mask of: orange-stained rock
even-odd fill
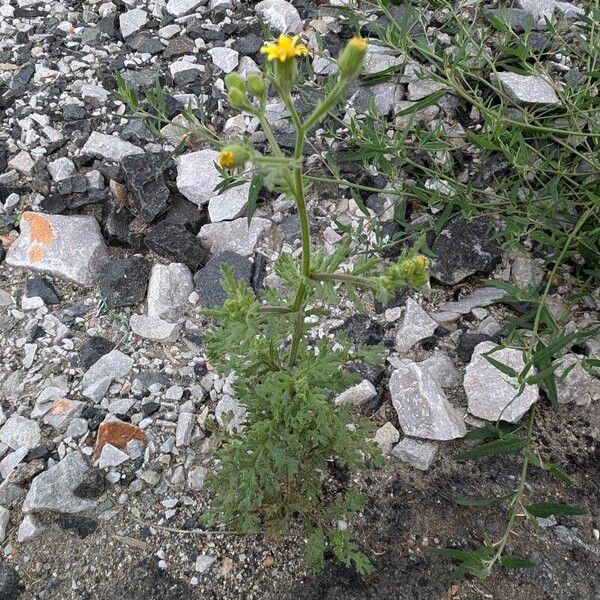
[[[100,454],[105,444],[109,444],[125,451],[129,441],[134,440],[138,440],[145,443],[147,439],[145,432],[136,426],[117,419],[111,419],[103,422],[99,427],[98,433],[94,450],[94,457],[97,458]]]

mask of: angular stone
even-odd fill
[[[435,378],[442,388],[450,388],[458,386],[461,382],[461,374],[452,361],[446,354],[436,350],[431,356],[418,364],[422,367],[427,369],[433,378]]]
[[[39,445],[41,438],[40,428],[37,422],[31,419],[15,414],[8,418],[0,430],[0,441],[14,450],[17,450],[24,447],[30,449],[37,447]]]
[[[465,363],[470,363],[475,348],[481,343],[487,341],[493,341],[488,335],[479,333],[465,332],[460,337],[457,346],[456,351],[458,358]]]
[[[26,445],[16,450],[7,454],[6,454],[0,462],[0,477],[5,480],[6,480],[16,467],[20,464],[30,451]]]
[[[99,270],[109,259],[108,252],[97,221],[94,217],[81,215],[66,216],[58,215],[47,215],[40,213],[24,212],[20,224],[21,233],[15,242],[10,246],[6,258],[6,263],[12,266],[23,267],[51,273],[65,278],[85,287],[92,287],[97,281]]]
[[[167,265],[157,264],[152,267],[148,286],[147,305],[149,317],[155,317],[166,320],[177,319],[189,303],[188,298],[195,288],[191,273],[188,267],[181,263],[171,263]]]
[[[434,459],[438,447],[437,443],[405,437],[392,449],[391,455],[408,463],[415,468],[424,471],[428,470]]]
[[[463,437],[466,433],[466,427],[463,419],[458,410],[449,403],[439,384],[430,374],[427,368],[422,367],[415,363],[408,363],[395,370],[390,378],[389,387],[393,405],[398,415],[400,425],[405,435],[436,440],[448,440]]]
[[[406,352],[412,348],[417,342],[431,336],[438,327],[438,323],[433,319],[422,309],[418,303],[411,298],[406,301],[406,307],[403,321],[396,335],[396,349],[400,352]]]
[[[554,361],[557,392],[559,404],[573,403],[580,406],[587,406],[594,400],[600,399],[600,381],[592,376],[593,375],[582,367],[581,360],[586,357],[581,357],[574,354],[567,354]]]
[[[357,406],[359,406],[369,401],[377,395],[377,391],[373,384],[365,378],[362,382],[344,391],[335,398],[335,404],[341,405],[342,404],[351,404]]]
[[[247,202],[250,182],[237,186],[218,194],[215,189],[221,181],[221,176],[215,165],[218,160],[219,153],[209,148],[179,156],[176,160],[177,166],[177,175],[176,184],[179,191],[189,200],[200,206],[208,203],[214,198],[211,216],[221,220],[234,218],[237,214],[230,216],[236,209],[238,213],[243,207],[238,207],[241,201]]]
[[[145,299],[150,273],[150,268],[148,262],[140,256],[120,259],[111,261],[102,267],[99,275],[98,284],[99,290],[108,308],[112,309],[140,304]]]
[[[255,9],[257,14],[274,30],[279,33],[296,34],[300,33],[303,27],[303,23],[298,11],[291,3],[284,0],[263,0],[255,5]]]
[[[23,519],[18,529],[17,540],[20,544],[31,540],[39,536],[45,528],[38,518],[31,514],[27,514]]]
[[[176,446],[181,447],[188,446],[191,440],[196,418],[194,413],[191,412],[181,411],[178,418],[175,436],[176,436]]]
[[[121,165],[125,178],[125,184],[133,199],[133,210],[145,223],[150,223],[167,210],[170,204],[170,192],[164,180],[164,172],[172,166],[173,162],[167,152],[157,154],[140,154],[128,156],[121,161]]]
[[[43,420],[45,424],[52,426],[55,429],[60,432],[64,432],[67,428],[70,422],[75,418],[80,415],[85,405],[84,403],[76,400],[70,400],[62,398],[54,401],[50,409],[45,415]]]
[[[61,299],[53,284],[47,279],[40,277],[29,277],[26,282],[26,293],[27,297],[38,297],[42,299],[46,305],[55,305],[60,303]]]
[[[433,278],[445,284],[453,285],[476,273],[489,274],[501,259],[501,251],[499,246],[492,238],[490,231],[490,225],[485,221],[476,219],[471,221],[466,221],[461,218],[456,218],[444,227],[433,242],[431,249],[435,256],[430,271]]]
[[[545,269],[533,259],[525,255],[517,255],[514,259],[511,268],[511,279],[514,284],[520,288],[526,290],[530,288],[538,289],[545,277]]]
[[[218,402],[215,408],[215,417],[220,427],[225,428],[230,432],[235,430],[239,430],[243,425],[246,419],[247,410],[235,399],[225,394]]]
[[[252,264],[249,259],[234,252],[226,251],[211,258],[208,262],[205,267],[198,271],[194,277],[194,281],[200,300],[202,306],[206,308],[213,308],[222,305],[228,296],[221,286],[221,265],[229,265],[233,270],[234,278],[238,281],[244,281],[250,285],[252,274]]]
[[[254,251],[258,240],[271,228],[272,224],[270,220],[258,217],[254,217],[249,228],[245,218],[204,225],[200,230],[198,237],[205,246],[209,248],[212,254],[216,254],[228,250],[244,256],[250,256]]]
[[[185,263],[193,272],[201,268],[207,261],[209,254],[197,237],[182,225],[172,224],[162,222],[154,227],[150,234],[146,236],[144,241],[149,248],[158,254],[166,257],[177,262]]]
[[[477,289],[471,294],[456,301],[447,302],[440,305],[439,310],[445,312],[459,314],[469,314],[474,308],[485,307],[497,302],[506,296],[507,292],[501,289],[493,287],[485,287]]]
[[[132,370],[134,360],[120,351],[115,349],[99,358],[88,370],[85,374],[82,381],[82,394],[86,397],[100,401],[111,384],[113,380],[123,378]]]
[[[175,324],[163,320],[157,317],[152,317],[144,315],[136,314],[131,316],[130,321],[131,330],[135,334],[146,339],[158,342],[166,342],[173,341],[177,337],[179,326]]]
[[[207,468],[199,466],[192,469],[188,472],[187,479],[188,485],[191,489],[196,491],[200,490],[204,487],[204,483],[207,472]]]
[[[515,397],[520,387],[517,379],[506,374],[490,363],[483,354],[489,352],[495,348],[496,344],[486,341],[478,345],[475,349],[470,363],[466,369],[463,383],[468,401],[468,410],[474,416],[491,421],[502,420],[515,423],[520,419],[539,398],[539,390],[537,385],[526,385],[521,395]],[[522,352],[511,348],[503,348],[489,355],[495,360],[511,368],[520,373],[524,367],[524,362]]]
[[[166,11],[170,14],[177,18],[185,15],[192,11],[199,6],[206,4],[207,0],[168,0],[166,7]]]
[[[61,157],[49,163],[47,169],[55,183],[68,179],[76,174],[76,170],[75,165],[72,160],[66,157]]]
[[[137,8],[129,10],[120,15],[119,20],[120,30],[123,38],[126,38],[141,30],[145,26],[148,21],[148,15],[144,10]]]
[[[122,464],[130,459],[129,454],[112,445],[113,444],[106,443],[103,447],[98,460],[98,467],[102,469],[116,467]]]
[[[143,430],[133,424],[122,421],[109,415],[100,425],[98,429],[98,433],[94,449],[94,457],[98,458],[101,454],[105,445],[108,444],[120,450],[125,451],[129,442],[133,440],[137,440],[145,444],[147,439],[146,435]]]
[[[195,571],[201,573],[205,573],[216,560],[216,557],[212,556],[204,555],[198,555],[196,559],[195,566]]]
[[[79,365],[85,372],[102,357],[114,349],[115,345],[114,343],[100,336],[93,336],[88,338],[81,349],[79,357]]]
[[[497,73],[497,77],[504,90],[512,99],[521,104],[530,105],[545,105],[560,106],[561,102],[552,85],[541,76],[525,75],[509,72]]]
[[[428,79],[417,79],[408,83],[408,93],[407,100],[413,102],[418,101],[446,88],[444,84]]]
[[[225,73],[230,73],[238,66],[239,60],[239,56],[238,52],[230,48],[220,46],[211,49],[207,52],[211,57],[214,64]]]
[[[0,544],[4,541],[6,537],[6,533],[8,526],[10,518],[10,511],[4,507],[0,506]],[[0,583],[0,592],[2,591],[2,587]]]
[[[25,588],[20,584],[18,572],[14,568],[3,562],[0,566],[0,597],[4,600],[18,600]]]
[[[104,134],[97,132],[92,132],[82,149],[82,154],[95,156],[116,162],[121,161],[127,156],[145,153],[142,149],[129,142],[112,135]]]
[[[86,480],[89,468],[79,451],[75,451],[66,455],[62,460],[34,478],[29,491],[25,499],[22,509],[25,513],[47,510],[63,513],[75,513],[94,509],[98,502],[94,499],[88,499],[79,497],[74,494],[74,490]]]
[[[381,426],[377,431],[374,437],[375,442],[378,444],[381,450],[382,454],[386,455],[390,453],[394,444],[398,442],[400,437],[400,433],[390,421]]]

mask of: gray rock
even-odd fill
[[[390,453],[393,447],[398,441],[400,437],[400,433],[391,422],[387,422],[377,430],[373,440],[378,444],[381,450],[382,454],[386,455]]]
[[[246,409],[235,399],[225,394],[218,402],[215,408],[215,417],[220,427],[227,429],[229,432],[240,429],[246,420]]]
[[[238,66],[239,60],[239,56],[238,52],[230,48],[221,46],[210,49],[208,53],[211,57],[214,64],[216,66],[224,72],[229,73],[233,71]]]
[[[489,222],[477,219],[468,222],[461,218],[455,218],[443,228],[434,241],[431,248],[435,256],[430,271],[433,278],[445,284],[453,285],[476,273],[489,274],[502,257],[499,245],[493,240]]]
[[[406,435],[436,440],[448,440],[462,437],[467,433],[464,421],[458,410],[449,403],[438,382],[433,379],[427,368],[423,368],[415,363],[408,363],[392,373],[389,384],[392,401],[398,415],[400,426]]]
[[[12,415],[4,424],[0,430],[0,441],[14,450],[17,450],[24,447],[28,449],[32,449],[39,445],[41,438],[40,428],[37,422],[20,415]]]
[[[146,339],[158,342],[169,342],[176,339],[178,332],[178,325],[163,320],[157,317],[136,314],[131,316],[130,321],[130,325],[133,333]]]
[[[207,0],[168,0],[166,7],[166,11],[170,14],[177,18],[185,15],[192,11],[199,6],[206,4]]]
[[[39,519],[34,515],[30,514],[26,514],[23,519],[18,529],[17,539],[20,544],[34,539],[40,535],[45,528]]]
[[[176,446],[181,447],[188,446],[191,440],[196,418],[195,414],[191,412],[182,411],[179,413],[176,430]]]
[[[28,212],[24,212],[20,224],[21,234],[9,248],[6,257],[7,264],[51,273],[70,280],[83,287],[91,287],[96,283],[100,269],[109,259],[108,252],[97,221],[94,217],[81,215],[65,216]]]
[[[148,289],[147,302],[148,316],[168,320],[176,319],[183,311],[188,304],[188,298],[195,288],[191,273],[188,267],[181,263],[171,263],[167,265],[157,264],[152,267]]]
[[[249,259],[233,252],[227,251],[219,254],[210,259],[204,268],[198,271],[194,277],[194,281],[200,300],[202,306],[206,308],[213,308],[222,305],[228,296],[221,285],[221,265],[229,265],[233,270],[234,278],[238,281],[244,281],[250,285],[252,276],[252,264]]]
[[[427,97],[439,91],[443,90],[446,86],[438,82],[428,79],[422,78],[408,83],[408,93],[407,100],[413,102],[418,101]]]
[[[496,367],[489,362],[483,354],[489,352],[497,346],[491,342],[482,342],[474,350],[472,359],[466,369],[463,384],[467,396],[469,412],[474,416],[491,421],[495,421],[499,419],[515,423],[520,419],[539,398],[539,390],[537,385],[526,385],[522,394],[516,397],[519,387],[517,379],[503,373]],[[509,348],[503,348],[489,355],[495,360],[513,369],[518,373],[522,371],[524,364],[522,352],[518,350]]]
[[[62,398],[54,401],[49,411],[44,415],[43,422],[60,432],[64,432],[72,420],[80,415],[85,405],[83,402],[75,400],[70,400]]]
[[[129,10],[121,14],[119,18],[120,32],[125,39],[141,30],[145,26],[148,21],[148,15],[144,10],[137,8]]]
[[[509,72],[497,73],[497,77],[504,90],[512,99],[521,104],[532,105],[547,105],[560,106],[561,102],[554,89],[543,77],[530,75],[520,75],[516,73]]]
[[[383,48],[374,45],[370,45],[366,54],[363,68],[365,73],[370,74],[375,74],[397,66],[401,66],[405,61],[405,57],[402,55],[395,55],[381,49]]]
[[[257,13],[271,28],[280,33],[297,34],[301,32],[303,27],[303,23],[297,10],[291,3],[284,0],[263,0],[255,5],[255,9]]]
[[[201,573],[205,573],[216,560],[216,557],[212,556],[204,555],[198,555],[196,559],[195,566],[195,571]]]
[[[29,153],[25,151],[22,151],[14,157],[8,161],[8,167],[15,170],[28,177],[31,176],[33,169],[35,165],[35,161],[31,157]]]
[[[204,486],[205,478],[207,474],[207,469],[201,466],[199,466],[192,469],[188,472],[187,479],[188,485],[191,489],[196,491],[201,490]]]
[[[521,8],[535,17],[544,19],[545,18],[551,19],[554,12],[556,3],[555,0],[518,0],[518,4]]]
[[[514,284],[520,288],[526,290],[529,288],[538,289],[544,280],[545,272],[544,268],[533,259],[525,255],[517,255],[514,259],[511,268],[511,279]]]
[[[179,191],[192,202],[200,206],[208,203],[213,200],[212,204],[209,208],[211,220],[216,221],[235,218],[239,215],[247,201],[250,183],[246,183],[227,190],[221,194],[217,194],[214,190],[221,181],[221,177],[215,165],[218,159],[219,153],[210,149],[206,149],[180,156],[176,159],[177,167],[177,175],[176,184]]]
[[[100,108],[106,104],[111,94],[103,87],[99,85],[85,84],[82,85],[80,90],[82,99],[87,102],[92,106],[96,108]]]
[[[21,448],[5,455],[0,462],[0,477],[5,480],[7,479],[12,472],[23,460],[30,450],[27,446],[22,446]]]
[[[396,335],[396,349],[400,352],[406,352],[412,348],[417,342],[431,336],[438,327],[438,323],[433,319],[422,309],[418,303],[411,298],[407,300],[403,321]]]
[[[254,217],[249,228],[245,218],[204,225],[200,230],[198,236],[202,243],[209,249],[212,254],[217,254],[228,250],[244,256],[250,256],[254,251],[258,240],[271,228],[272,224],[270,220],[258,217]]]
[[[443,303],[439,308],[440,311],[461,314],[468,314],[475,308],[488,306],[497,302],[506,296],[507,292],[498,288],[492,287],[484,287],[476,290],[471,294],[462,298],[457,301]]]
[[[438,447],[437,443],[405,437],[392,449],[391,455],[403,461],[420,470],[425,471],[429,469],[434,459]]]
[[[123,160],[127,156],[138,154],[143,154],[144,151],[140,148],[129,142],[112,135],[103,134],[98,132],[92,132],[82,149],[82,154],[87,155],[95,156],[116,162]]]
[[[66,157],[61,157],[49,163],[47,169],[55,183],[68,179],[76,174],[76,170],[75,165],[72,160]]]
[[[166,219],[154,227],[149,235],[144,238],[145,245],[160,255],[167,257],[176,262],[180,262],[186,264],[192,271],[196,271],[204,265],[208,258],[208,253],[198,238],[183,225],[177,224],[169,224]]]
[[[335,398],[335,404],[341,405],[342,404],[351,404],[355,406],[359,406],[369,401],[377,395],[377,391],[373,384],[365,378],[362,382],[344,391]]]
[[[144,301],[150,273],[149,263],[143,257],[134,256],[127,258],[113,260],[103,266],[99,274],[98,285],[101,296],[109,309],[113,309],[128,306],[134,306]]]
[[[75,513],[95,509],[98,500],[78,497],[73,493],[77,487],[85,482],[89,468],[79,451],[68,453],[62,460],[34,478],[23,505],[23,512],[27,513],[47,510],[63,513]]]
[[[86,397],[97,401],[101,400],[111,384],[116,379],[123,378],[132,370],[134,360],[120,351],[115,349],[100,357],[88,370],[85,374],[82,381],[82,394]]]
[[[117,467],[130,459],[129,454],[110,444],[105,444],[102,449],[98,462],[98,467],[102,469]]]
[[[432,377],[435,378],[442,388],[450,388],[458,386],[461,382],[461,374],[452,361],[447,355],[440,351],[436,350],[431,356],[418,364],[429,371]]]
[[[503,7],[499,9],[492,9],[484,12],[485,16],[489,16],[507,23],[515,33],[522,33],[528,30],[534,30],[538,28],[538,21],[531,12],[523,9]]]
[[[5,540],[10,518],[10,511],[4,507],[0,506],[0,544]]]
[[[567,354],[554,361],[555,372],[558,401],[563,404],[572,403],[581,406],[587,406],[594,400],[600,399],[600,382],[584,369],[581,363],[582,357],[572,354]]]

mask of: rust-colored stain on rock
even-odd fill
[[[139,428],[131,424],[116,419],[114,420],[104,421],[99,427],[97,438],[94,450],[94,456],[97,458],[102,451],[104,445],[109,444],[122,450],[126,450],[127,443],[132,440],[138,440],[145,443],[147,438],[145,433]]]
[[[52,407],[48,413],[48,415],[57,415],[55,416],[61,415],[68,414],[72,407],[71,403],[67,400],[63,399],[58,399],[53,402]]]
[[[52,245],[55,239],[54,232],[51,224],[47,218],[40,214],[32,212],[23,212],[22,218],[29,224],[29,236],[32,246],[29,251],[29,257],[32,262],[40,262],[44,256],[44,246]]]

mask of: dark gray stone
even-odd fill
[[[487,335],[478,333],[466,332],[468,333],[463,333],[459,339],[456,351],[458,358],[465,363],[469,363],[471,359],[475,347],[482,342],[487,341],[494,341],[494,339]]]
[[[348,318],[338,330],[343,331],[352,342],[361,345],[373,345],[381,343],[385,334],[385,330],[381,324],[365,315],[357,314]]]
[[[215,256],[209,260],[205,267],[196,273],[194,277],[194,282],[203,307],[210,308],[221,306],[228,296],[221,286],[221,265],[227,265],[232,266],[236,280],[242,280],[250,285],[252,276],[252,263],[249,259],[245,257],[230,251],[225,251]]]
[[[104,266],[100,273],[98,284],[100,292],[105,299],[106,305],[111,309],[127,306],[133,306],[142,302],[145,298],[150,272],[150,267],[146,260],[141,257],[135,256],[130,258],[115,260]]]
[[[1,563],[0,564],[0,597],[3,600],[17,600],[23,591],[17,571],[11,566]]]
[[[528,30],[538,29],[534,16],[528,11],[516,8],[502,8],[500,9],[492,9],[484,12],[486,17],[491,17],[500,21],[507,23],[515,33],[521,33]]]
[[[167,210],[169,206],[169,191],[164,179],[164,172],[174,165],[168,153],[133,155],[125,157],[120,163],[125,177],[125,183],[133,198],[133,208],[140,218],[149,224],[158,216]]]
[[[146,246],[158,254],[172,259],[177,262],[181,262],[187,265],[193,272],[199,270],[206,262],[209,256],[209,252],[205,248],[197,237],[183,226],[164,223],[159,223],[150,234],[145,237]]]
[[[79,357],[79,364],[85,372],[103,356],[113,350],[115,346],[114,343],[100,336],[92,336],[86,341],[81,349]]]
[[[60,303],[61,299],[53,284],[47,279],[40,277],[31,277],[26,282],[26,293],[27,297],[39,297],[43,299],[46,305],[55,305]]]
[[[444,284],[453,285],[476,273],[489,274],[501,259],[501,250],[497,242],[492,239],[493,231],[490,224],[486,221],[478,219],[467,221],[461,218],[453,220],[444,227],[435,239],[431,247],[433,253],[435,257],[432,262],[430,273],[433,278]]]

